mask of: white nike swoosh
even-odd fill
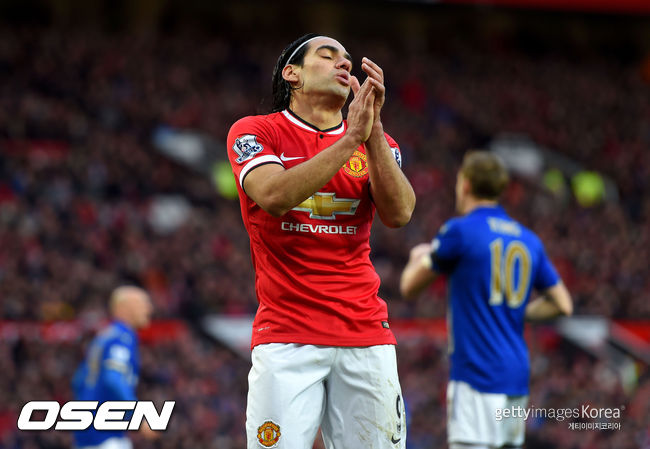
[[[286,157],[283,152],[280,156],[280,159],[283,161],[288,161],[305,158],[305,156],[293,157]]]

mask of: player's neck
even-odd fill
[[[129,316],[123,314],[115,313],[112,318],[116,321],[120,323],[132,331],[136,332],[136,327],[132,321]]]
[[[292,98],[290,107],[291,111],[303,120],[321,130],[329,129],[338,126],[342,120],[341,106],[339,102],[332,102],[320,101],[315,98],[310,101],[302,97],[299,102]]]
[[[465,205],[463,215],[466,215],[479,208],[486,207],[494,207],[498,206],[498,202],[494,200],[476,199],[470,198],[472,199],[468,199]]]

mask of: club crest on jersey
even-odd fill
[[[266,448],[270,448],[275,446],[278,442],[281,436],[280,426],[269,420],[263,423],[258,429],[257,435],[258,441],[260,445]]]
[[[257,142],[255,135],[247,134],[236,139],[232,148],[239,156],[236,160],[237,163],[240,164],[254,157],[255,155],[263,150],[263,146]]]
[[[349,175],[359,178],[365,176],[368,172],[367,160],[367,156],[359,150],[355,150],[353,154],[343,167],[344,171]]]

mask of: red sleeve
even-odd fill
[[[243,190],[243,182],[246,175],[254,168],[267,163],[275,163],[283,165],[280,159],[276,154],[277,148],[275,133],[272,126],[265,118],[265,116],[249,116],[238,121],[230,128],[227,139],[227,145],[228,157],[232,167],[234,174]]]
[[[402,162],[401,151],[398,144],[397,143],[393,138],[386,133],[385,132],[385,137],[398,164],[401,169],[402,165]]]

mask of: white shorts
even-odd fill
[[[459,443],[498,447],[505,445],[516,446],[523,446],[525,435],[525,422],[523,418],[502,417],[500,421],[496,418],[502,416],[501,410],[519,407],[523,409],[527,406],[529,396],[509,396],[505,394],[481,393],[465,382],[452,380],[448,382],[447,393],[447,430],[449,443]]]
[[[113,437],[106,440],[99,445],[91,446],[78,447],[77,449],[132,449],[133,447],[132,443],[130,439],[126,437]]]
[[[395,347],[391,345],[364,347],[333,347],[293,344],[273,343],[255,346],[252,353],[252,367],[250,372],[246,422],[248,449],[272,448],[287,449],[311,449],[320,426],[326,449],[404,449],[406,437],[405,413],[397,372]]]

